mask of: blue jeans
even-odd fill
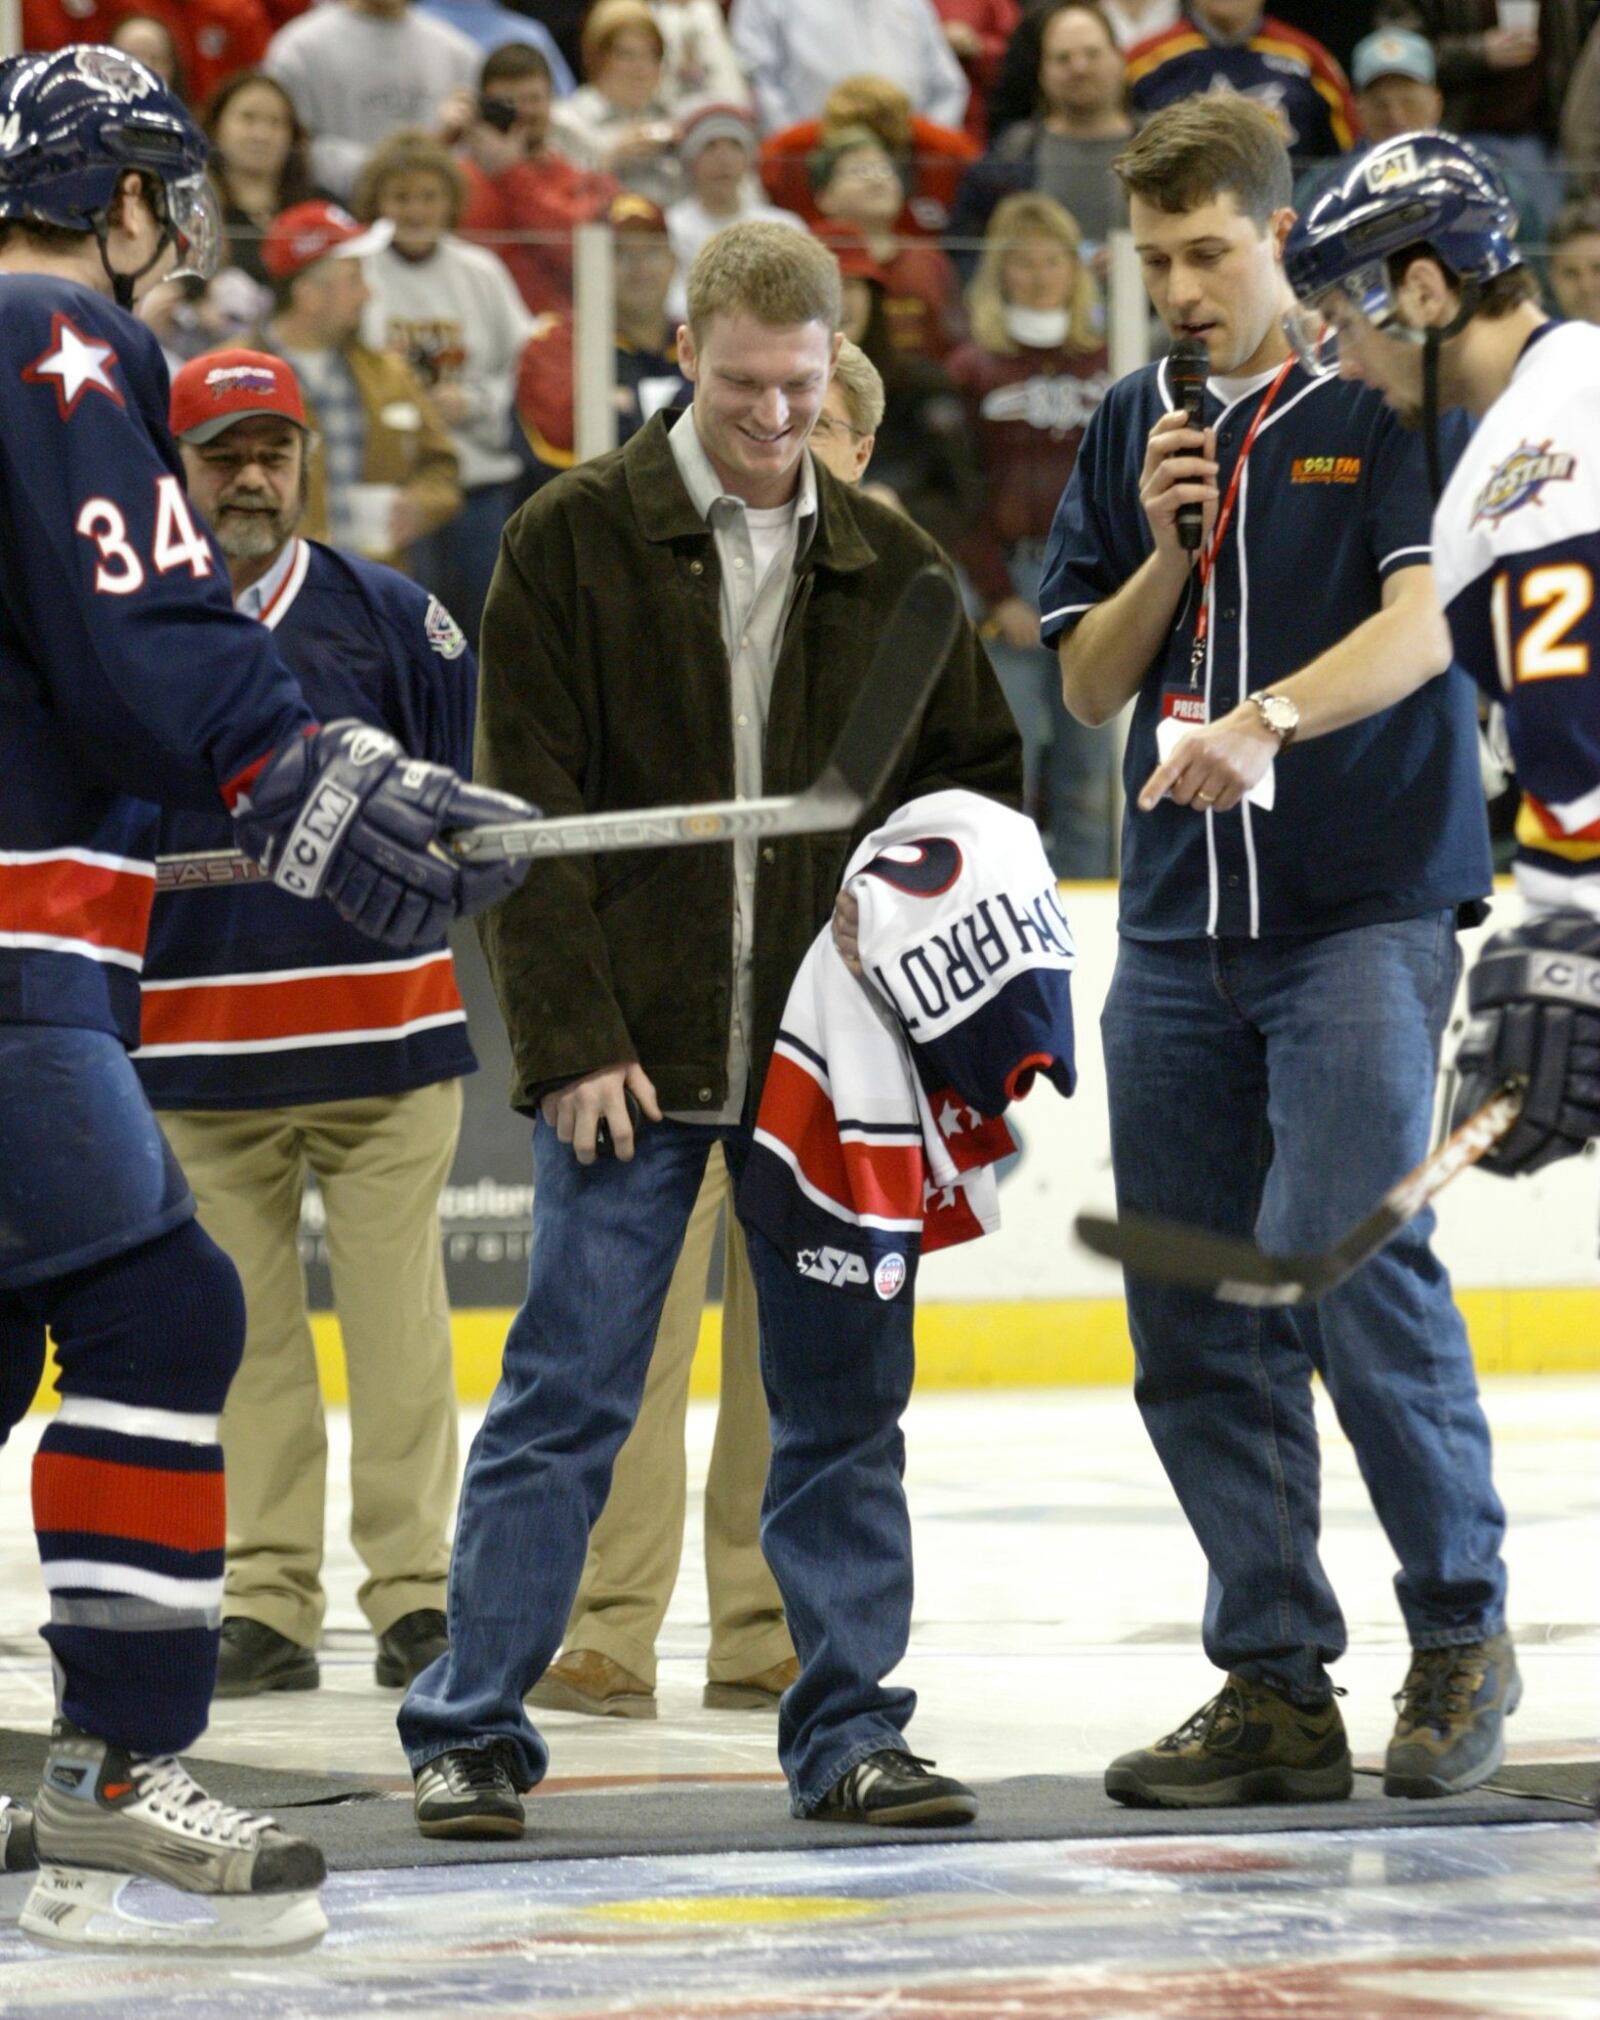
[[[1109,727],[1091,728],[1076,721],[1064,705],[1057,654],[1045,648],[1021,649],[991,638],[986,649],[1023,741],[1025,809],[1039,820],[1051,866],[1059,878],[1104,879],[1112,874],[1114,739]],[[1040,543],[1018,543],[1007,554],[1014,594],[1037,609],[1043,550]]]
[[[1503,1511],[1492,1484],[1489,1440],[1464,1327],[1430,1243],[1434,1215],[1423,1212],[1347,1282],[1313,1307],[1255,1311],[1128,1276],[1138,1407],[1210,1569],[1203,1642],[1212,1662],[1314,1704],[1330,1695],[1326,1668],[1347,1646],[1343,1617],[1318,1557],[1320,1466],[1310,1376],[1321,1374],[1400,1567],[1395,1591],[1414,1648],[1475,1642],[1504,1628]],[[1439,1044],[1460,964],[1452,915],[1444,913],[1301,939],[1123,941],[1102,1019],[1118,1206],[1202,1224],[1283,1251],[1325,1248],[1427,1153]]]
[[[750,1128],[664,1123],[643,1126],[632,1163],[604,1159],[585,1169],[542,1119],[534,1127],[535,1201],[527,1299],[509,1330],[500,1381],[467,1459],[448,1594],[450,1651],[416,1679],[399,1713],[399,1732],[414,1770],[445,1750],[509,1741],[527,1787],[544,1777],[549,1749],[527,1718],[522,1699],[556,1654],[581,1577],[588,1534],[605,1503],[613,1462],[638,1408],[662,1307],[712,1143],[721,1139],[736,1186],[750,1146]],[[915,1693],[882,1685],[907,1648],[913,1591],[900,1421],[913,1381],[912,1305],[864,1300],[799,1276],[792,1259],[746,1228],[760,1317],[761,1362],[772,1418],[772,1455],[762,1519],[762,1545],[781,1591],[802,1672],[780,1706],[778,1744],[796,1815],[808,1813],[851,1765],[881,1747],[900,1749]]]

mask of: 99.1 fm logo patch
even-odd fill
[[[1539,445],[1522,443],[1492,471],[1475,501],[1471,525],[1486,521],[1496,524],[1527,505],[1542,503],[1542,492],[1548,483],[1570,481],[1576,472],[1577,458],[1570,453],[1554,450],[1551,441]]]

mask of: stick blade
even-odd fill
[[[1131,1213],[1112,1218],[1087,1213],[1078,1215],[1074,1225],[1079,1240],[1093,1252],[1117,1262],[1135,1274],[1204,1293],[1220,1301],[1258,1307],[1297,1304],[1320,1293],[1310,1280],[1306,1257],[1269,1255],[1252,1242],[1152,1216]]]
[[[817,790],[844,790],[862,806],[870,804],[884,788],[895,760],[909,738],[948,657],[963,616],[960,595],[951,577],[932,563],[918,571],[904,589],[880,636],[865,678],[830,754]]]

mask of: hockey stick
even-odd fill
[[[958,592],[948,576],[930,564],[911,579],[887,621],[853,705],[814,783],[800,794],[497,823],[454,832],[442,844],[463,860],[549,856],[721,842],[756,836],[788,836],[849,830],[881,791],[943,667],[963,615]],[[157,891],[183,891],[267,880],[267,873],[239,851],[227,850],[161,857],[157,865]]]
[[[1273,1255],[1247,1240],[1135,1212],[1113,1218],[1081,1213],[1074,1222],[1078,1237],[1091,1251],[1123,1264],[1132,1273],[1203,1292],[1223,1302],[1255,1307],[1312,1303],[1339,1285],[1375,1254],[1459,1173],[1474,1164],[1510,1130],[1522,1109],[1521,1091],[1508,1087],[1495,1094],[1413,1171],[1397,1183],[1344,1237],[1325,1252]]]

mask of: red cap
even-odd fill
[[[614,231],[629,229],[664,235],[668,232],[665,215],[661,207],[651,200],[636,193],[624,191],[612,199],[605,214],[606,221]]]
[[[294,205],[273,218],[261,247],[263,269],[276,280],[287,280],[324,257],[358,257],[381,249],[393,236],[393,225],[387,221],[366,228],[339,205],[322,199]]]
[[[304,429],[309,428],[297,376],[286,362],[267,353],[236,347],[205,354],[183,365],[171,383],[170,425],[175,436],[196,446],[209,442],[239,420],[261,416],[281,417]]]
[[[836,228],[818,233],[820,240],[837,258],[842,278],[867,280],[887,289],[888,278],[884,268],[872,253],[864,237],[858,232],[848,228]]]

